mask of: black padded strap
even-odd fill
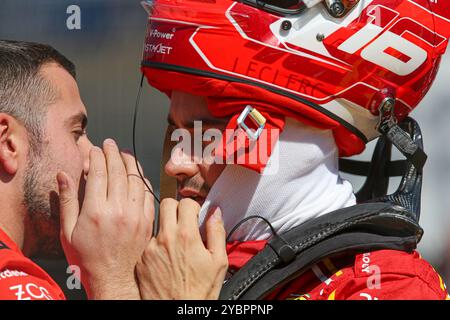
[[[415,248],[416,240],[415,236],[405,237],[388,237],[371,233],[357,232],[352,232],[338,235],[332,238],[326,240],[308,249],[296,256],[295,260],[284,268],[275,268],[266,274],[243,294],[239,298],[245,300],[251,300],[262,299],[273,292],[274,288],[278,288],[299,276],[310,268],[311,266],[327,257],[330,258],[344,254],[347,256],[383,249],[410,251]]]
[[[371,162],[345,159],[339,159],[339,170],[346,173],[361,176],[368,176],[371,168],[372,164]],[[403,176],[406,172],[407,165],[407,161],[403,160],[398,160],[394,161],[390,161],[386,170],[386,177],[394,177]]]
[[[423,231],[410,213],[400,207],[386,203],[375,202],[362,204],[347,208],[341,209],[305,223],[285,233],[282,238],[295,253],[295,260],[287,265],[280,257],[279,250],[283,245],[279,238],[275,238],[261,251],[228,280],[222,288],[220,299],[240,299],[246,297],[246,292],[253,292],[252,296],[262,297],[269,292],[262,282],[267,281],[271,283],[271,289],[275,289],[293,277],[316,261],[330,254],[338,252],[345,252],[355,249],[363,251],[374,249],[385,249],[413,250],[421,238]],[[296,266],[295,261],[304,256],[303,264]],[[314,253],[309,256],[304,255],[315,247]]]

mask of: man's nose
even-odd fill
[[[186,155],[181,149],[175,148],[172,153],[170,158],[165,165],[164,169],[167,175],[174,177],[181,177],[185,176],[190,177],[195,175],[199,172],[199,168],[197,164],[193,160],[190,155]]]
[[[86,140],[82,147],[83,159],[83,170],[85,175],[87,175],[89,171],[89,159],[90,151],[94,145],[92,143],[87,137]]]

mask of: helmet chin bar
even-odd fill
[[[380,130],[382,134],[379,138],[373,154],[371,162],[360,161],[345,159],[339,159],[340,171],[351,174],[368,177],[356,196],[358,203],[369,202],[386,202],[403,207],[409,211],[413,216],[414,220],[418,222],[420,217],[421,190],[422,184],[422,169],[427,157],[423,151],[423,142],[421,130],[417,122],[413,119],[409,117],[397,125],[391,121],[391,125],[395,133],[391,134],[381,127],[386,124],[381,123]],[[398,189],[392,195],[387,195],[390,177],[395,177],[400,175],[402,179]],[[392,144],[397,146],[402,153],[406,156],[406,160],[391,161]],[[406,154],[402,149],[405,145],[406,142],[410,148],[413,147],[416,151]]]

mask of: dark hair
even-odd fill
[[[36,43],[4,40],[0,40],[0,113],[6,113],[12,116],[22,123],[29,132],[31,145],[36,147],[42,139],[43,131],[43,120],[45,119],[46,111],[45,107],[54,102],[58,97],[58,92],[40,72],[42,66],[48,63],[56,63],[67,71],[72,77],[76,78],[75,65],[59,52],[50,46]]]

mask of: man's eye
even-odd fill
[[[86,134],[86,130],[77,130],[73,131],[74,136],[76,141],[78,141],[82,136]]]

